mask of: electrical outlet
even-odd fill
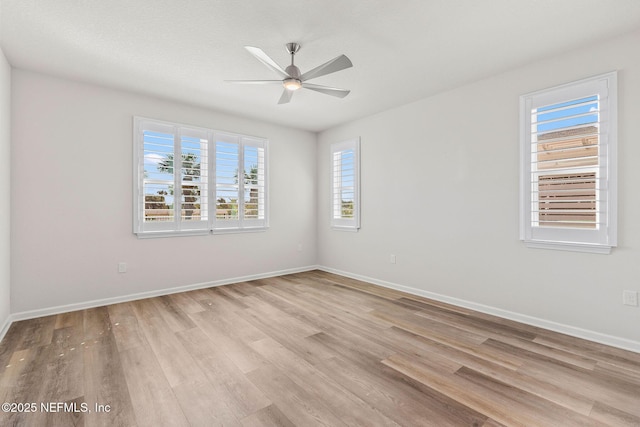
[[[638,292],[636,291],[632,291],[626,290],[624,291],[623,292],[623,304],[625,305],[634,306],[638,306]]]
[[[121,273],[126,273],[127,271],[127,264],[124,262],[119,262],[118,265],[118,272]]]
[[[396,264],[396,255],[392,254],[390,256],[390,263],[392,264]]]

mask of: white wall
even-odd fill
[[[202,283],[304,268],[315,264],[316,258],[316,135],[158,99],[81,83],[63,80],[23,70],[14,70],[12,80],[12,116],[13,136],[11,157],[12,267],[12,312],[17,313]],[[270,142],[270,230],[260,233],[152,239],[137,239],[132,233],[132,115],[137,115],[269,138]],[[128,263],[128,273],[116,273],[119,261]],[[297,251],[300,242],[304,250]]]
[[[8,324],[10,312],[10,141],[11,137],[10,126],[11,68],[0,48],[0,199],[0,318],[0,338],[3,334],[3,330]]]
[[[559,56],[320,133],[318,148],[318,260],[320,265],[356,276],[372,278],[392,286],[404,286],[423,294],[433,293],[447,299],[578,334],[640,350],[640,307],[622,306],[622,289],[640,290],[640,193],[637,188],[640,178],[640,143],[640,58],[637,54],[640,31],[630,35]],[[518,113],[520,94],[619,69],[619,246],[610,256],[524,248],[518,238],[519,123]],[[357,233],[330,231],[329,226],[329,144],[361,135],[362,149],[362,229]],[[397,254],[397,265],[389,264],[389,254]]]
[[[622,289],[640,290],[640,195],[633,184],[640,182],[640,145],[635,142],[640,132],[640,58],[633,54],[640,43],[640,32],[625,37],[571,52],[323,132],[316,143],[316,135],[204,109],[14,69],[0,58],[0,162],[0,174],[7,174],[11,152],[11,176],[0,177],[0,192],[6,199],[11,189],[11,313],[40,312],[55,307],[209,282],[300,269],[319,263],[326,268],[480,308],[640,350],[640,308],[621,305]],[[528,249],[518,240],[518,96],[523,93],[613,70],[619,72],[619,184],[620,190],[619,245],[610,256]],[[264,233],[138,240],[132,233],[132,119],[133,114],[270,138],[271,229]],[[357,234],[329,230],[329,144],[357,136],[362,137],[362,228]],[[7,204],[0,204],[0,297],[9,296],[9,269]],[[117,262],[128,262],[129,273],[117,274]],[[11,151],[9,147],[9,88],[11,84]],[[0,305],[0,322],[9,315],[8,304]],[[388,263],[391,253],[397,255],[397,265]]]

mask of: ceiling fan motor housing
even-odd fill
[[[285,70],[288,75],[292,78],[299,80],[300,80],[301,74],[301,73],[298,67],[292,64],[292,65],[287,66]]]

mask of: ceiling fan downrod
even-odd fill
[[[299,89],[303,86],[300,77],[301,77],[301,73],[298,67],[294,65],[294,56],[299,50],[301,46],[297,43],[288,43],[285,45],[287,50],[291,56],[291,64],[287,66],[285,70],[289,77],[283,80],[283,84],[284,88],[290,91],[294,91]]]

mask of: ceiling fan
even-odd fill
[[[287,52],[291,55],[291,64],[284,69],[259,48],[245,45],[245,49],[260,61],[283,78],[282,80],[226,80],[230,83],[245,84],[281,84],[284,88],[283,93],[279,100],[278,104],[285,104],[290,102],[294,91],[302,88],[311,90],[336,97],[343,98],[349,94],[350,90],[343,89],[309,83],[306,81],[316,78],[352,67],[353,65],[347,56],[341,55],[315,68],[304,73],[301,73],[299,68],[294,64],[294,56],[299,51],[301,46],[297,43],[286,43]]]

